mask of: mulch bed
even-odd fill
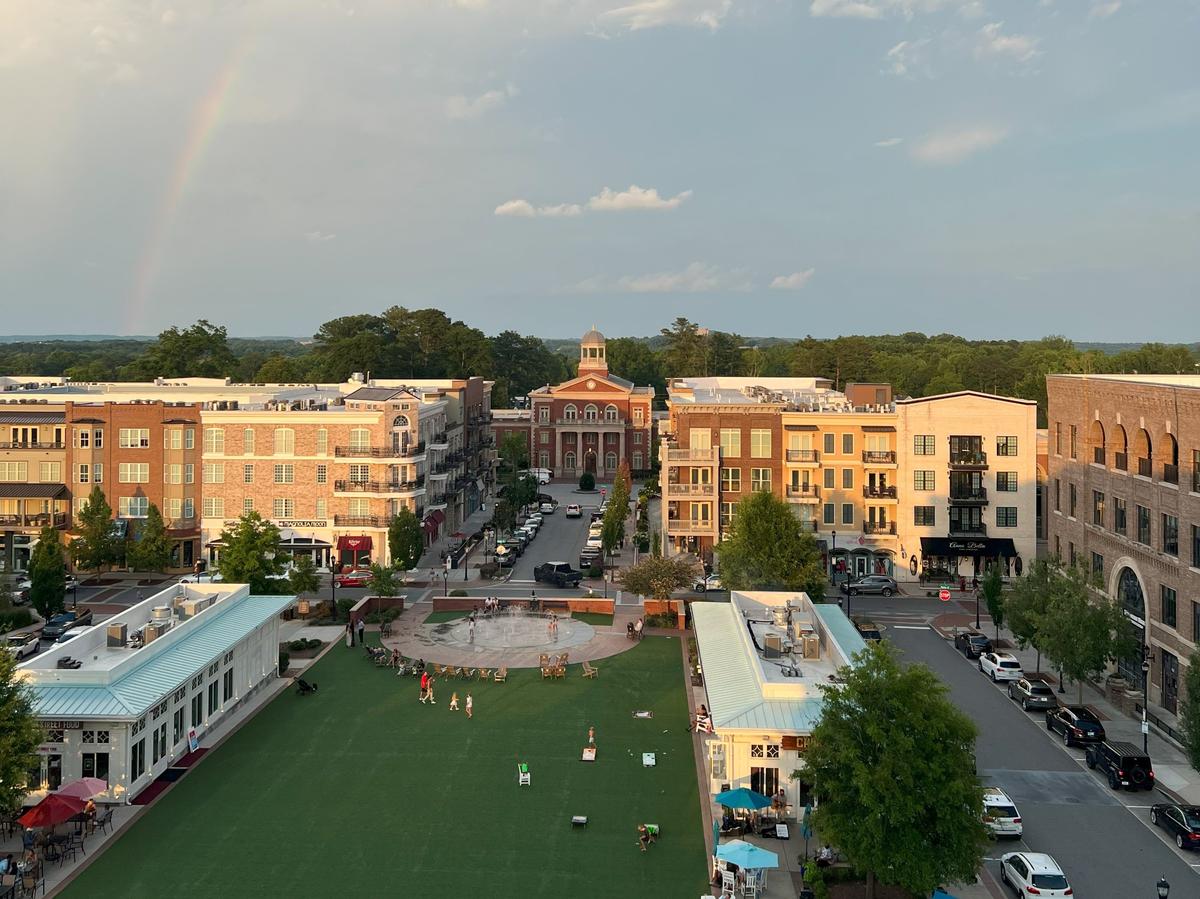
[[[866,883],[842,883],[829,886],[828,895],[833,899],[863,899],[867,896]],[[875,889],[875,899],[913,899],[912,894],[897,887],[887,886],[877,883]]]

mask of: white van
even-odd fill
[[[539,468],[529,469],[518,473],[523,476],[527,475],[533,477],[539,485],[545,485],[550,483],[553,475],[551,469]]]
[[[995,838],[1021,838],[1023,831],[1022,821],[1014,802],[998,787],[990,786],[984,788],[983,795],[984,814],[983,819],[985,825]]]

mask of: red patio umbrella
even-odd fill
[[[99,794],[107,791],[108,785],[106,781],[98,778],[90,777],[84,777],[65,786],[57,791],[57,795],[62,796],[74,797],[87,800]]]
[[[52,793],[35,806],[18,818],[18,823],[26,828],[51,827],[69,820],[83,811],[87,801],[74,796],[64,796],[58,793]]]

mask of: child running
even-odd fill
[[[455,691],[452,695],[449,705],[449,710],[454,711],[459,710],[458,697]]]
[[[469,692],[466,697],[465,706],[466,717],[469,719],[473,717],[473,700],[472,696]]]

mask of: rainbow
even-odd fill
[[[126,333],[136,333],[145,326],[145,313],[151,287],[160,265],[167,238],[188,187],[193,180],[204,152],[211,143],[237,74],[247,56],[248,42],[243,40],[232,48],[226,61],[207,90],[193,110],[183,148],[170,170],[170,175],[137,265],[132,295],[127,305],[124,325]]]

